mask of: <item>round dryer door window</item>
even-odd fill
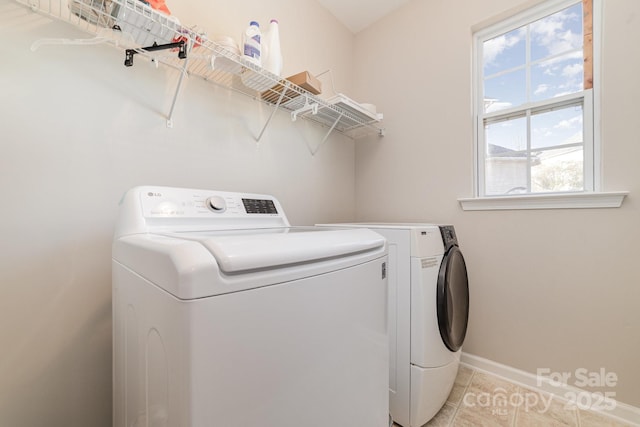
[[[457,246],[452,246],[444,256],[439,273],[437,289],[437,314],[440,333],[444,343],[448,349],[454,352],[461,348],[466,334],[469,308],[469,297],[468,280],[466,266],[462,253]]]

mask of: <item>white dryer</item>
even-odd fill
[[[366,227],[382,235],[387,239],[389,250],[389,336],[390,342],[389,391],[390,413],[395,422],[405,427],[420,427],[431,419],[445,403],[454,383],[459,364],[461,349],[466,333],[469,307],[468,279],[465,261],[459,247],[453,226],[426,224],[357,223],[353,224],[335,224],[330,226]]]
[[[386,250],[384,237],[367,229],[329,229],[314,227],[290,227],[280,204],[273,196],[161,187],[138,187],[127,192],[122,201],[113,246],[113,426],[270,427],[386,427],[388,423],[388,364]]]

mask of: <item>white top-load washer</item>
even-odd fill
[[[114,426],[217,427],[387,427],[388,419],[387,250],[384,238],[371,230],[309,227],[290,227],[281,205],[273,196],[149,186],[131,189],[122,200],[113,246],[113,302]]]
[[[466,265],[452,225],[386,223],[356,223],[352,224],[327,224],[331,226],[362,227],[376,231],[387,239],[389,251],[389,333],[390,345],[389,390],[390,413],[396,423],[406,427],[420,427],[430,420],[445,403],[453,386],[459,365],[461,349],[466,333],[469,307],[469,292]]]

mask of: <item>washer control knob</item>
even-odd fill
[[[226,209],[226,204],[225,200],[221,197],[217,196],[213,196],[206,200],[206,205],[209,209],[213,211],[213,212],[220,213],[224,212]]]

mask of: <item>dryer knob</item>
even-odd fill
[[[209,209],[217,213],[225,212],[226,208],[226,204],[225,200],[221,197],[217,196],[214,196],[207,199],[206,204]]]

